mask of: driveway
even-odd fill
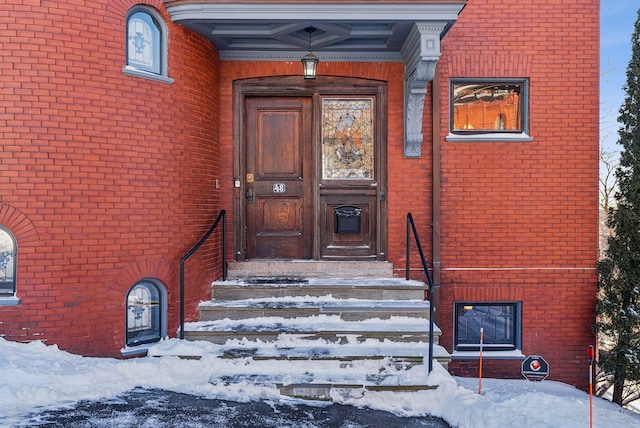
[[[31,415],[25,420],[14,426],[23,427],[113,427],[217,427],[234,428],[249,427],[253,428],[272,427],[310,428],[317,427],[353,428],[370,427],[418,427],[449,428],[448,424],[439,418],[421,417],[399,417],[387,412],[334,404],[324,407],[315,407],[303,405],[293,406],[260,402],[241,403],[219,400],[206,399],[194,396],[161,390],[136,389],[118,397],[101,401],[83,401],[68,409],[53,410]]]

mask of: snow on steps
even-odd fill
[[[281,394],[297,398],[330,401],[333,394],[358,396],[366,391],[412,391],[438,388],[428,382],[428,371],[425,357],[428,353],[428,343],[398,343],[370,339],[360,343],[351,337],[345,344],[337,344],[319,339],[309,340],[304,338],[283,334],[277,340],[267,342],[236,338],[221,345],[203,341],[185,343],[173,340],[160,342],[149,349],[148,356],[180,355],[184,358],[197,359],[216,359],[215,372],[210,374],[210,382],[214,384],[236,385],[241,388],[256,386],[277,388]],[[434,349],[434,356],[439,360],[449,358],[445,349],[436,345]]]
[[[259,276],[247,275],[247,278],[215,282],[212,287],[212,300],[199,305],[200,321],[185,324],[185,338],[203,346],[200,355],[181,355],[190,358],[218,358],[225,369],[211,375],[211,383],[270,386],[279,389],[281,394],[316,400],[330,400],[332,392],[350,390],[354,395],[364,390],[411,390],[433,388],[427,381],[427,365],[429,326],[429,302],[424,301],[425,283],[388,277],[351,276],[347,278]],[[446,366],[451,357],[437,342],[440,332],[437,326],[434,330],[434,358]],[[149,355],[168,355],[170,351],[161,351],[159,345],[150,350]],[[309,264],[304,268],[319,272],[318,265]],[[295,263],[291,263],[296,273],[299,269]]]

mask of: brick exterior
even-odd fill
[[[23,341],[41,339],[67,350],[88,355],[118,356],[124,344],[125,295],[137,280],[147,277],[159,278],[168,288],[169,331],[174,337],[178,320],[178,260],[206,231],[220,208],[215,183],[220,165],[218,138],[218,66],[216,49],[186,28],[172,24],[161,1],[72,1],[64,2],[9,0],[0,7],[0,43],[4,56],[0,64],[0,142],[0,201],[5,209],[18,212],[33,232],[0,221],[15,233],[19,248],[17,288],[20,305],[0,308],[0,333],[5,339]],[[128,9],[138,3],[147,3],[161,13],[169,29],[169,76],[176,82],[169,84],[123,75],[125,45],[124,36],[125,20]],[[202,260],[192,260],[196,268],[187,297],[187,314],[191,320],[196,316],[196,305],[207,294],[210,281],[219,276],[219,268],[203,266]]]
[[[522,353],[543,355],[550,365],[550,378],[586,387],[588,381],[585,368],[587,346],[595,341],[592,333],[596,288],[598,168],[598,42],[599,26],[597,1],[575,4],[564,2],[487,0],[469,4],[443,42],[442,59],[439,64],[441,105],[447,109],[449,78],[472,78],[491,77],[530,78],[530,134],[535,140],[530,143],[454,143],[441,140],[441,231],[441,296],[438,322],[444,333],[440,342],[449,348],[453,343],[453,302],[463,300],[497,302],[502,301],[522,301]],[[485,376],[520,377],[520,365],[497,360],[484,362]],[[477,376],[477,361],[460,361],[451,364],[453,373],[468,374],[473,365]],[[440,126],[448,130],[448,113],[443,111]]]
[[[195,33],[171,22],[162,1],[104,0],[47,1],[7,0],[0,8],[0,44],[5,55],[0,65],[0,223],[14,231],[19,244],[18,285],[19,306],[0,307],[0,336],[19,341],[42,339],[83,355],[117,356],[124,343],[125,294],[138,279],[156,277],[168,286],[170,335],[174,337],[178,321],[178,260],[203,235],[221,208],[233,215],[232,81],[242,78],[300,74],[299,62],[219,62],[216,49]],[[422,158],[403,158],[403,64],[320,62],[319,74],[383,80],[388,83],[388,258],[398,270],[404,269],[405,215],[410,210],[415,217],[428,258],[432,261],[432,118],[439,118],[440,174],[440,289],[437,321],[443,332],[441,343],[450,350],[453,344],[453,303],[462,300],[483,302],[522,301],[522,353],[543,355],[551,365],[551,378],[586,387],[586,347],[593,342],[598,220],[598,1],[573,2],[530,0],[471,0],[443,40],[436,84],[429,84],[424,114]],[[448,142],[446,138],[448,128],[449,78],[529,78],[530,142]],[[124,75],[124,24],[128,9],[139,2],[157,8],[168,28],[169,84]],[[195,320],[197,302],[208,298],[210,281],[220,276],[217,236],[189,265],[186,320]],[[492,360],[484,363],[485,376],[520,377],[519,361]],[[453,373],[475,375],[477,360],[456,360],[450,365]],[[434,95],[440,111],[432,110]]]

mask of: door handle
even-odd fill
[[[245,195],[248,200],[251,201],[253,200],[254,195],[253,186],[251,185],[250,184],[247,188]]]

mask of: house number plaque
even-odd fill
[[[274,183],[273,186],[273,193],[285,193],[286,191],[286,187],[284,183]]]

